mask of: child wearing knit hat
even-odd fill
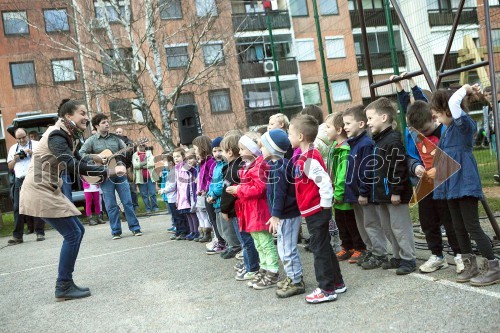
[[[290,144],[287,133],[280,129],[273,129],[266,133],[261,138],[261,147],[263,155],[269,166],[267,186],[267,200],[271,216],[268,222],[270,232],[277,232],[278,236],[277,248],[287,276],[286,280],[278,283],[278,288],[276,292],[277,297],[281,298],[285,298],[305,293],[305,286],[303,280],[303,269],[297,245],[299,232],[301,225],[301,217],[295,197],[295,187],[293,179],[293,164],[284,156]]]
[[[265,177],[268,167],[264,160],[259,146],[257,140],[259,139],[258,134],[250,132],[240,138],[239,142],[240,154],[245,165],[245,167],[239,170],[240,181],[239,185],[227,187],[226,192],[236,196],[238,199],[235,205],[235,209],[240,227],[241,231],[250,233],[253,239],[260,258],[260,269],[258,274],[251,272],[247,272],[245,277],[249,278],[254,275],[254,279],[248,283],[248,286],[257,289],[266,289],[275,285],[278,281],[279,260],[273,237],[271,233],[269,233],[267,223],[270,217],[269,211],[267,206],[266,189],[266,184],[267,180]]]

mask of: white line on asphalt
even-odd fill
[[[410,276],[416,277],[424,280],[429,281],[456,288],[462,290],[469,291],[488,296],[500,299],[500,293],[486,290],[478,288],[479,287],[474,287],[467,285],[461,284],[447,280],[442,279],[438,279],[433,277],[416,273],[411,273]]]
[[[105,253],[97,255],[94,255],[77,259],[77,261],[80,261],[95,258],[121,253],[153,247],[171,242],[173,241],[164,241],[166,242],[161,242],[152,244],[145,246],[132,248],[128,248],[123,250]],[[12,272],[0,273],[0,276],[4,276],[25,272],[40,269],[55,266],[59,265],[57,264],[59,263],[55,263],[46,265],[40,266],[38,266]]]

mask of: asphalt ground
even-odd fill
[[[307,304],[302,295],[284,299],[276,298],[274,288],[261,291],[251,289],[234,279],[234,259],[225,260],[216,255],[209,256],[204,253],[205,245],[186,241],[171,241],[165,229],[170,226],[170,217],[162,214],[139,219],[144,236],[135,238],[124,226],[123,239],[111,240],[109,225],[87,226],[73,278],[78,285],[91,287],[92,296],[84,299],[55,303],[54,289],[62,237],[55,230],[49,230],[44,242],[35,242],[35,235],[27,235],[23,244],[0,249],[0,332],[284,332],[500,332],[500,285],[478,288],[453,282],[455,275],[454,266],[426,275],[416,273],[406,276],[397,276],[394,271],[375,270],[365,271],[344,261],[340,266],[349,291],[338,296],[338,301],[314,305]],[[300,251],[304,265],[307,293],[316,287],[311,254],[301,247]],[[418,257],[426,260],[430,252],[418,251]],[[2,238],[0,247],[6,245],[8,238]]]

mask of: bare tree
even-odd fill
[[[147,127],[163,148],[173,148],[172,126],[175,122],[174,106],[185,91],[199,95],[215,87],[227,86],[238,71],[236,61],[229,61],[235,57],[234,34],[231,22],[230,2],[221,0],[194,0],[190,1],[168,0],[145,0],[141,1],[119,0],[48,0],[30,1],[14,1],[39,14],[28,16],[28,23],[45,37],[36,39],[41,49],[57,50],[64,54],[74,54],[78,58],[74,68],[65,68],[65,62],[58,63],[55,70],[53,62],[51,72],[58,71],[63,77],[68,71],[82,79],[82,84],[71,88],[85,96],[90,109],[100,112],[103,101],[121,100],[126,99],[132,101],[132,107],[128,106],[113,116],[128,122],[140,122]],[[56,31],[71,26],[71,33],[47,33],[47,14],[39,8],[67,8],[66,14],[55,11],[49,19]],[[130,110],[135,116],[131,120]]]

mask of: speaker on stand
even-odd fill
[[[178,128],[180,140],[181,145],[190,145],[194,139],[202,134],[201,122],[200,121],[198,109],[196,104],[187,104],[183,105],[177,105],[175,108],[175,112],[178,124]]]

